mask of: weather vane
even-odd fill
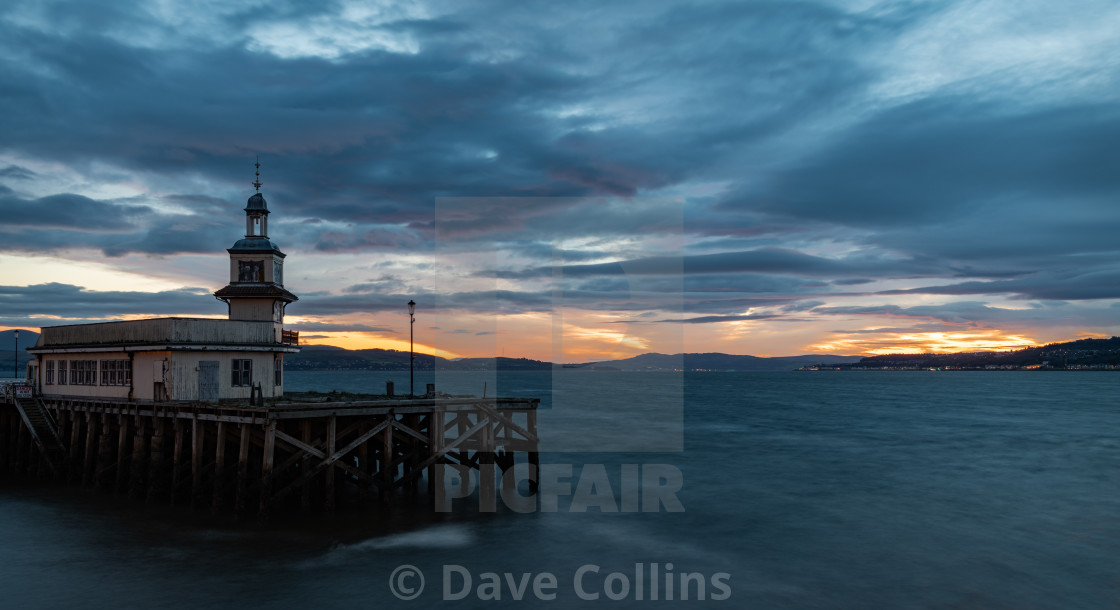
[[[259,179],[260,174],[259,170],[260,166],[259,160],[259,156],[258,154],[255,164],[256,170],[256,174],[255,172],[256,178],[252,184],[256,189],[258,193],[262,184]]]

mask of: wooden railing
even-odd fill
[[[299,331],[296,331],[284,329],[282,331],[282,343],[286,345],[299,345]]]

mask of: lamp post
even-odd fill
[[[415,311],[415,302],[411,299],[408,304],[408,309],[410,317],[410,393],[409,395],[410,399],[414,397],[414,348],[413,343],[414,331],[413,333],[415,319],[414,315]]]
[[[19,329],[14,330],[13,360],[13,379],[18,379],[18,343]]]

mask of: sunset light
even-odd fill
[[[1116,0],[204,0],[2,0],[0,10],[0,591],[3,608],[524,608],[1003,609],[1120,608],[1120,3]]]
[[[824,353],[876,355],[898,353],[946,353],[972,351],[1008,351],[1037,345],[1036,341],[1017,335],[1008,335],[993,331],[985,332],[940,332],[905,334],[901,333],[873,333],[851,338],[839,339],[824,343],[808,346],[806,351]]]

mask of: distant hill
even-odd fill
[[[579,365],[579,367],[594,370],[648,371],[661,370],[712,371],[787,371],[814,364],[824,363],[835,364],[853,362],[854,356],[811,355],[780,357],[761,357],[746,355],[733,355],[721,353],[688,353],[668,355],[657,353],[647,353],[632,358]]]
[[[409,352],[380,349],[348,350],[331,346],[304,346],[300,353],[285,355],[285,368],[292,370],[321,370],[338,369],[361,370],[409,370]],[[415,358],[415,370],[432,370],[437,362],[446,361],[442,358],[426,354],[416,353]]]
[[[769,358],[731,355],[718,353],[672,355],[650,353],[627,359],[563,366],[568,369],[641,371],[670,370],[769,371],[786,371],[810,364],[852,362],[855,357],[828,356],[800,356]],[[307,346],[299,354],[286,355],[285,366],[290,370],[321,370],[328,369],[367,370],[409,370],[409,352],[379,349],[347,350],[330,346]],[[551,362],[520,358],[465,358],[452,360],[427,354],[416,353],[415,370],[540,370],[551,370],[555,365]]]
[[[0,331],[0,378],[10,378],[13,370],[13,346],[15,348],[14,331]],[[18,343],[18,364],[16,369],[19,377],[23,377],[26,366],[26,362],[30,360],[30,354],[26,353],[25,348],[34,346],[40,334],[31,330],[19,329]]]
[[[1051,370],[1120,368],[1120,336],[1107,339],[1083,339],[1011,351],[997,352],[986,351],[939,354],[897,354],[881,355],[863,358],[858,361],[840,365],[827,364],[825,368],[836,368],[841,370],[864,369],[895,370],[939,369],[983,370],[992,369],[1044,369]]]

